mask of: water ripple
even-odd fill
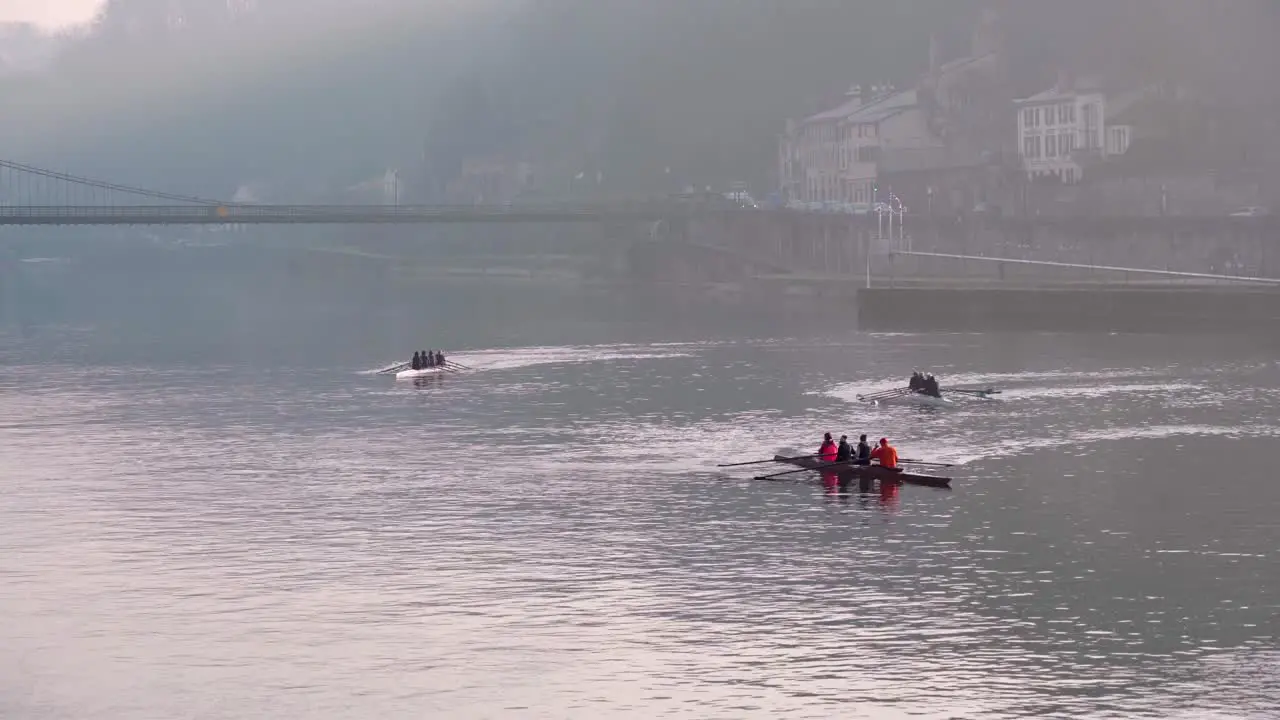
[[[299,373],[236,367],[115,367],[71,383],[73,369],[11,365],[0,370],[3,500],[0,534],[0,716],[17,718],[460,717],[808,718],[1261,717],[1280,706],[1273,684],[1280,591],[1274,571],[1280,499],[1272,479],[1277,409],[1272,379],[1225,364],[1043,367],[1068,351],[1048,339],[1039,370],[982,374],[991,357],[956,340],[954,379],[1007,385],[1009,401],[942,412],[854,406],[847,392],[886,381],[947,342],[876,337],[871,341],[769,341],[587,346],[480,351],[458,356],[484,370],[422,387],[336,368]],[[841,495],[802,475],[780,483],[750,480],[759,468],[721,469],[714,465],[814,447],[822,431],[887,434],[907,453],[959,460],[954,493],[904,487],[899,494]]]

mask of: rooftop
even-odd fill
[[[909,90],[877,98],[865,103],[859,98],[853,98],[837,107],[805,119],[804,124],[809,124],[834,120],[851,123],[877,123],[918,105],[918,96],[916,90]]]
[[[984,54],[959,58],[943,64],[939,69],[939,73],[944,75],[961,70],[969,66],[996,59],[996,53],[989,52]]]
[[[1096,78],[1083,78],[1066,87],[1060,84],[1030,97],[1014,101],[1019,104],[1035,104],[1057,102],[1066,100],[1083,93],[1097,93],[1104,92],[1103,82]]]

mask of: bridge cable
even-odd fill
[[[0,160],[0,167],[79,185],[83,185],[118,192],[152,198],[209,206],[239,205],[236,203],[229,203],[197,197],[148,190],[141,188],[85,178],[5,160]]]

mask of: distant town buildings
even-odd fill
[[[790,203],[798,202],[866,206],[880,198],[876,198],[876,183],[881,155],[887,148],[916,147],[933,142],[915,91],[897,92],[887,86],[870,88],[865,102],[862,89],[857,87],[850,90],[845,103],[829,111],[817,114],[789,127],[780,147],[784,199]]]
[[[1105,77],[1077,77],[1064,70],[1050,88],[1024,97],[1015,92],[1000,14],[989,6],[972,35],[970,55],[941,64],[937,42],[931,43],[929,69],[911,89],[898,90],[890,86],[854,87],[833,108],[787,124],[779,143],[780,194],[788,207],[862,213],[891,198],[914,214],[973,216],[1072,214],[1209,214],[1229,212],[1236,206],[1267,205],[1266,160],[1248,151],[1248,138],[1257,138],[1257,127],[1240,120],[1257,114],[1225,112],[1218,101],[1164,78],[1118,86]]]
[[[1024,168],[1030,178],[1052,178],[1065,183],[1079,182],[1083,175],[1082,161],[1103,159],[1127,153],[1132,140],[1133,128],[1115,119],[1141,97],[1141,93],[1108,94],[1097,80],[1077,82],[1062,80],[1053,88],[1017,102],[1018,145]]]
[[[910,194],[895,191],[893,195],[918,208],[931,210],[935,199],[942,205],[966,205],[985,193],[965,181],[984,166],[997,161],[1010,142],[1013,124],[1008,116],[1011,102],[998,14],[988,10],[973,35],[971,55],[939,64],[937,42],[930,44],[930,69],[915,88],[900,91],[888,85],[852,88],[840,105],[797,122],[789,122],[779,144],[779,172],[782,198],[790,206],[822,207],[860,212],[889,199],[890,188],[883,182],[892,179]]]
[[[464,159],[459,175],[448,183],[445,189],[445,201],[452,204],[479,204],[512,202],[529,187],[533,178],[532,166],[528,162],[510,160],[499,156],[484,156]]]

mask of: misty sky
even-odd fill
[[[0,0],[0,22],[29,22],[51,29],[86,21],[92,17],[104,0]]]

